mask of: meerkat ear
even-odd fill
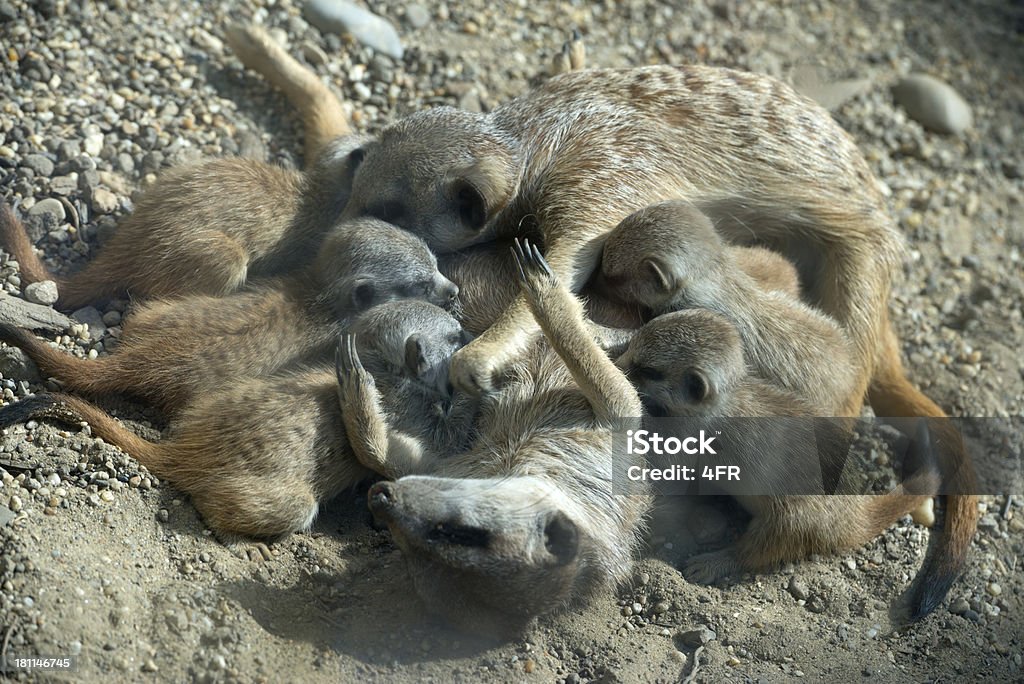
[[[467,228],[478,230],[504,208],[510,199],[513,191],[513,170],[498,157],[486,157],[479,159],[470,166],[456,172],[449,186],[450,197],[455,202],[460,219]]]
[[[688,400],[694,403],[702,403],[708,400],[713,394],[713,388],[707,376],[700,369],[690,369],[684,374],[683,379],[682,388]]]
[[[352,135],[338,138],[327,145],[318,157],[310,175],[318,182],[313,185],[323,188],[325,202],[329,202],[334,209],[334,217],[340,216],[346,206],[351,195],[354,179],[358,169],[375,142],[372,137],[363,135]]]
[[[645,258],[642,263],[643,267],[654,277],[654,282],[666,293],[675,291],[676,287],[675,279],[671,274],[671,270],[667,268],[657,258]]]
[[[368,279],[361,279],[356,282],[352,290],[352,305],[358,310],[364,310],[370,307],[373,303],[376,296],[376,288],[372,281]]]
[[[406,367],[416,378],[421,376],[427,371],[427,362],[424,350],[423,342],[419,334],[414,333],[406,339],[405,348],[405,361]]]

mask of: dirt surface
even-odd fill
[[[835,110],[891,192],[891,206],[909,240],[909,257],[891,306],[913,377],[935,400],[959,416],[1019,416],[1024,399],[1021,180],[1024,170],[1023,14],[1016,3],[857,2],[853,3],[669,2],[372,2],[371,8],[395,22],[407,50],[403,60],[390,60],[308,26],[297,2],[189,3],[115,1],[72,7],[59,0],[0,2],[0,192],[26,210],[47,198],[65,198],[68,204],[44,205],[30,224],[54,267],[70,270],[89,257],[159,169],[197,157],[243,153],[295,165],[301,148],[298,126],[282,99],[229,56],[217,35],[226,16],[257,16],[351,101],[356,127],[371,130],[404,113],[440,102],[485,110],[523,91],[574,26],[584,33],[592,66],[701,61],[791,77],[794,67],[817,65],[826,79],[868,78],[867,89]],[[969,568],[944,606],[920,623],[896,632],[890,610],[920,565],[930,532],[906,520],[864,548],[839,557],[817,558],[720,589],[690,585],[675,568],[696,550],[717,548],[735,536],[743,521],[727,501],[664,499],[656,512],[650,542],[630,584],[560,616],[543,619],[520,638],[497,644],[447,630],[424,616],[389,534],[371,528],[363,490],[343,495],[322,514],[312,530],[274,545],[269,559],[242,558],[213,539],[183,494],[151,477],[129,457],[81,430],[30,422],[0,436],[0,645],[7,656],[77,656],[77,672],[45,675],[60,681],[554,681],[713,681],[848,680],[878,681],[1021,680],[1024,498],[987,497]],[[888,88],[899,76],[924,70],[950,83],[973,108],[974,126],[956,137],[928,133],[894,104]],[[80,355],[114,350],[126,301],[76,317],[91,322],[88,340],[81,325],[49,335]],[[1,350],[4,401],[51,388],[17,353]],[[137,405],[108,403],[107,407],[148,438],[158,438],[162,417]],[[11,296],[22,296],[16,265],[2,256],[0,281]]]

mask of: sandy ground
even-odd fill
[[[370,51],[320,34],[303,21],[296,3],[89,3],[85,15],[61,2],[0,2],[0,90],[0,189],[6,202],[64,196],[82,212],[83,226],[35,221],[40,243],[56,268],[75,268],[131,207],[131,197],[159,168],[204,155],[248,153],[295,165],[301,148],[298,127],[281,99],[228,55],[216,35],[227,14],[256,17],[273,27],[351,102],[356,126],[371,129],[416,108],[440,102],[486,109],[522,91],[573,26],[583,30],[592,66],[694,61],[737,66],[788,78],[796,65],[822,65],[829,78],[867,78],[871,87],[836,111],[891,191],[891,206],[910,242],[904,280],[896,285],[893,310],[914,381],[954,414],[974,416],[1019,415],[1024,398],[1021,176],[1024,169],[1021,10],[1012,4],[973,2],[947,6],[928,2],[787,3],[759,2],[451,3],[423,2],[427,26],[414,28],[412,3],[374,2],[372,8],[394,20],[408,49],[403,62],[374,59]],[[969,569],[940,610],[920,623],[898,631],[889,611],[918,568],[930,533],[906,520],[862,549],[839,557],[817,558],[720,589],[690,585],[675,568],[696,550],[721,547],[741,529],[742,518],[728,502],[664,500],[632,582],[580,609],[542,620],[517,640],[493,644],[447,630],[422,614],[396,547],[370,524],[363,490],[341,496],[310,531],[277,544],[266,562],[239,558],[212,538],[183,494],[140,471],[137,463],[87,433],[44,424],[13,427],[0,438],[0,640],[7,655],[77,656],[77,672],[47,675],[59,681],[565,681],[739,681],[821,680],[908,681],[1021,680],[1023,498],[988,497]],[[887,86],[910,70],[925,70],[951,83],[974,108],[975,127],[954,138],[925,132],[893,103]],[[63,342],[78,354],[114,349],[124,302],[113,303],[88,343],[69,334]],[[49,386],[15,360],[3,368],[5,401]],[[113,402],[105,405],[149,438],[157,438],[162,418],[140,406]],[[15,266],[0,260],[5,290],[21,295]],[[32,162],[33,174],[21,171],[36,152],[55,164]],[[74,181],[91,170],[82,153],[94,160],[98,177]]]

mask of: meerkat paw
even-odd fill
[[[741,575],[742,569],[734,548],[727,548],[718,551],[700,554],[696,555],[685,562],[682,571],[684,578],[691,583],[709,585],[718,584]]]
[[[501,366],[498,356],[488,349],[475,347],[475,343],[472,342],[452,355],[449,374],[450,380],[455,388],[472,396],[479,396],[492,392],[496,389],[495,376]]]
[[[559,53],[554,56],[551,71],[553,77],[564,73],[581,70],[585,68],[585,46],[579,31],[574,29],[570,39],[563,44]]]
[[[516,238],[511,250],[518,266],[519,282],[521,289],[529,300],[535,301],[545,293],[558,286],[558,279],[536,245],[525,239],[521,240]]]
[[[336,375],[339,385],[339,395],[343,402],[347,398],[351,399],[360,395],[366,390],[375,386],[373,376],[367,372],[360,361],[356,347],[354,334],[344,333],[336,349],[335,362]]]
[[[261,563],[273,560],[274,556],[272,551],[266,543],[252,540],[253,539],[233,534],[214,531],[213,536],[236,557],[242,560]]]

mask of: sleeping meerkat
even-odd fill
[[[912,475],[905,485],[886,495],[751,495],[751,491],[800,491],[803,485],[793,482],[810,462],[786,463],[787,448],[798,458],[820,457],[844,461],[848,440],[836,439],[833,446],[843,453],[823,453],[810,428],[806,453],[790,442],[799,438],[793,425],[784,426],[786,446],[778,441],[778,426],[767,420],[742,420],[720,424],[730,447],[724,452],[729,464],[741,468],[742,482],[722,481],[716,488],[735,497],[753,518],[734,547],[696,556],[686,563],[683,574],[691,580],[710,584],[745,571],[768,571],[783,563],[802,559],[814,553],[831,553],[861,547],[938,491],[937,474],[930,469]],[[729,418],[749,419],[831,417],[829,406],[753,375],[745,359],[746,346],[738,326],[723,314],[705,309],[688,309],[659,316],[640,328],[616,363],[634,383],[649,415],[660,417]],[[849,352],[838,348],[830,358]]]
[[[73,424],[88,421],[93,434],[122,449],[159,477],[188,493],[208,526],[226,543],[242,538],[272,540],[309,527],[322,504],[370,474],[351,453],[339,404],[336,373],[329,366],[260,377],[236,376],[195,396],[176,413],[165,437],[156,443],[139,437],[87,400],[68,394],[37,394],[0,409],[0,426],[6,427],[34,418],[50,418]],[[437,389],[436,376],[418,362],[418,358],[448,359],[464,342],[461,326],[446,311],[425,302],[403,301],[379,305],[389,310],[387,328],[369,324],[359,329],[363,356],[371,360],[410,358],[408,364],[373,363],[372,368],[389,389],[383,404],[406,430],[416,434],[425,406],[450,400]],[[432,439],[434,432],[422,430],[423,437]],[[374,337],[375,330],[387,333]]]
[[[798,263],[805,300],[836,320],[853,346],[857,381],[839,414],[857,415],[866,392],[876,415],[945,417],[943,410],[908,382],[887,309],[892,276],[897,272],[901,243],[871,172],[852,140],[822,109],[772,78],[718,68],[662,66],[620,70],[594,69],[555,76],[535,90],[483,116],[443,109],[419,113],[388,127],[378,140],[353,150],[354,178],[347,212],[392,216],[397,224],[419,231],[436,250],[454,249],[501,234],[530,232],[543,238],[546,256],[575,291],[589,277],[601,248],[601,240],[624,216],[660,200],[686,199],[704,208],[725,236],[737,242],[762,244]],[[913,598],[916,617],[934,610],[962,570],[978,518],[971,465],[959,446],[941,459],[947,508],[943,529],[928,557],[935,567]],[[488,389],[494,376],[536,330],[520,299],[453,361],[453,380],[471,390]],[[291,66],[258,28],[233,28],[245,64],[279,85],[300,112],[319,92],[289,79]]]
[[[598,346],[584,322],[582,304],[561,287],[536,250],[520,249],[521,285],[552,343],[538,340],[497,393],[481,398],[474,441],[469,448],[440,457],[418,447],[392,448],[393,427],[381,405],[379,394],[351,344],[345,347],[339,360],[340,405],[356,456],[362,465],[396,480],[374,485],[369,492],[370,509],[388,526],[405,559],[415,588],[427,606],[462,627],[516,632],[536,616],[585,599],[598,588],[626,577],[649,501],[647,496],[617,496],[611,491],[612,431],[639,422],[641,406],[636,390]]]
[[[757,270],[765,256],[726,244],[703,211],[685,201],[671,201],[651,205],[627,217],[612,231],[604,245],[597,282],[600,291],[614,300],[644,307],[655,316],[685,308],[709,309],[727,317],[740,333],[743,355],[761,377],[794,393],[816,408],[814,415],[841,415],[848,397],[858,383],[851,359],[853,352],[841,328],[827,316],[788,294],[784,267],[782,289],[768,289],[745,270],[751,261]]]
[[[399,299],[420,299],[450,308],[455,304],[459,288],[438,272],[436,259],[422,241],[406,232],[374,219],[340,223],[327,235],[317,258],[299,273],[274,279],[228,296],[191,295],[142,303],[127,317],[117,351],[90,361],[75,357],[45,343],[28,332],[0,323],[0,340],[24,349],[45,375],[59,380],[67,392],[91,394],[120,393],[142,398],[168,412],[176,412],[196,397],[218,389],[235,377],[266,375],[293,365],[329,362],[340,331],[350,324],[356,314],[378,304]]]

